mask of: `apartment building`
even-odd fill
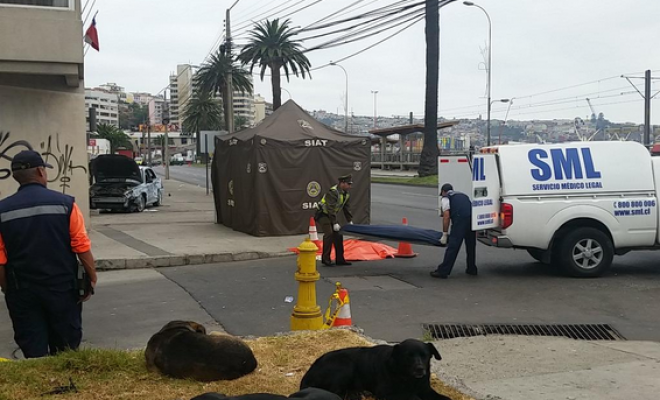
[[[169,101],[170,123],[181,126],[182,118],[182,114],[188,101],[192,98],[194,90],[193,81],[194,73],[192,64],[179,64],[176,73],[170,75],[170,97]]]
[[[272,103],[266,102],[266,99],[259,94],[254,97],[253,104],[253,125],[257,125],[273,112],[273,107]]]
[[[88,132],[90,130],[89,121],[89,108],[96,108],[96,118],[97,124],[106,124],[119,127],[119,99],[118,94],[109,92],[104,90],[94,89],[85,89],[85,109],[87,110],[86,117],[86,128]]]
[[[237,92],[235,91],[233,95],[233,101],[234,115],[236,119],[240,119],[243,123],[243,126],[247,127],[254,126],[255,121],[254,114],[254,99],[252,94],[244,92]]]
[[[165,101],[162,97],[153,97],[148,104],[149,120],[150,125],[158,125],[162,124],[163,111],[164,107]]]

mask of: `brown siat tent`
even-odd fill
[[[316,203],[320,202],[325,192],[336,183],[339,176],[352,173],[354,183],[350,193],[350,204],[355,224],[368,224],[370,220],[370,203],[371,199],[370,180],[370,140],[365,137],[344,134],[317,121],[290,99],[258,126],[216,139],[212,168],[213,188],[218,222],[239,231],[256,236],[274,236],[307,233],[309,228],[309,220],[316,210]]]

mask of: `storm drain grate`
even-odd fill
[[[453,324],[423,324],[424,331],[429,333],[435,339],[449,339],[463,337],[469,337],[495,335],[545,336],[550,337],[564,337],[579,340],[604,340],[608,341],[625,340],[623,336],[613,328],[606,324],[575,324],[567,325],[555,324],[551,325],[531,324],[483,324],[475,325]]]

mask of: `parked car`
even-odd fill
[[[170,159],[170,165],[183,165],[185,161],[185,160],[182,154],[174,154]]]
[[[91,209],[141,212],[150,205],[157,206],[162,205],[163,193],[163,185],[161,180],[150,167],[138,166],[134,160],[121,155],[101,155],[91,162],[91,169],[94,180],[93,184],[90,188],[90,205]]]

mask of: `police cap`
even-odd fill
[[[341,183],[347,183],[351,184],[353,183],[352,178],[352,174],[349,174],[338,177],[338,181]]]
[[[30,150],[24,150],[15,155],[11,163],[11,170],[14,171],[30,169],[40,167],[53,168],[51,164],[46,163],[38,152]]]

